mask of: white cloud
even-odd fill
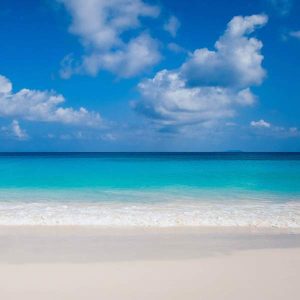
[[[298,31],[291,31],[289,34],[290,36],[295,38],[300,39],[300,30]]]
[[[147,33],[135,33],[135,30],[141,27],[141,17],[147,17],[156,18],[160,12],[157,6],[147,4],[141,0],[57,0],[63,3],[73,19],[69,31],[73,34],[78,36],[85,50],[85,54],[82,63],[78,63],[73,66],[69,59],[64,61],[64,65],[61,71],[62,77],[66,78],[70,76],[74,73],[79,73],[84,72],[91,75],[95,75],[101,70],[107,70],[123,77],[131,77],[156,64],[160,59],[160,54],[158,49],[159,43]],[[128,41],[122,35],[126,33],[130,32],[131,36]]]
[[[141,100],[132,104],[135,110],[162,126],[179,126],[200,123],[205,124],[232,117],[236,114],[236,109],[240,106],[249,106],[253,104],[256,98],[250,90],[250,86],[260,84],[265,76],[265,71],[261,66],[263,58],[260,52],[262,45],[260,41],[252,37],[248,37],[256,28],[264,25],[268,18],[264,15],[256,15],[248,17],[234,17],[229,23],[226,31],[216,43],[216,51],[210,51],[206,49],[197,49],[179,69],[171,71],[165,70],[158,72],[154,78],[142,81],[139,85],[139,90],[142,97]]]
[[[251,121],[250,123],[251,127],[260,128],[270,128],[271,126],[271,124],[270,123],[265,121],[262,119],[258,121]]]
[[[55,122],[74,125],[87,126],[98,126],[102,124],[102,120],[99,114],[95,112],[90,112],[81,107],[78,111],[71,107],[65,108],[61,106],[65,101],[63,96],[52,91],[42,91],[26,89],[23,89],[15,93],[12,90],[12,84],[6,77],[2,76],[0,78],[0,116],[7,117],[19,118],[32,121],[51,122]]]
[[[171,16],[168,20],[164,25],[164,30],[168,32],[172,37],[176,37],[178,29],[179,29],[181,25],[179,20],[174,16]]]
[[[99,131],[88,131],[82,130],[84,131],[79,130],[81,131],[71,131],[67,133],[63,133],[56,135],[50,133],[45,136],[45,138],[51,139],[70,140],[94,141],[100,141],[98,140],[109,142],[113,142],[117,140],[118,138],[116,134],[109,132],[104,132],[99,135]]]
[[[10,81],[4,76],[0,75],[0,95],[2,94],[9,93],[12,89],[12,85]]]
[[[262,119],[258,121],[254,121],[250,122],[250,126],[258,131],[255,132],[259,134],[267,135],[279,138],[291,138],[300,137],[300,132],[298,128],[296,127],[289,127],[277,126],[270,123]]]
[[[254,16],[244,17],[238,16],[233,18],[229,23],[225,32],[215,44],[216,51],[211,51],[206,48],[198,49],[194,52],[182,67],[182,71],[187,80],[190,85],[205,85],[244,88],[253,85],[257,85],[261,83],[265,75],[265,71],[262,67],[262,63],[263,57],[260,52],[262,46],[262,42],[252,37],[250,39],[247,35],[251,33],[257,28],[266,24],[268,18],[264,15],[252,15]]]
[[[25,130],[22,129],[18,121],[14,119],[10,125],[5,127],[5,126],[1,128],[1,132],[5,134],[6,136],[20,140],[25,140],[29,138]]]
[[[160,55],[157,48],[158,48],[157,42],[153,39],[147,34],[142,34],[136,38],[132,39],[124,49],[120,49],[116,51],[99,54],[95,53],[89,56],[85,56],[82,65],[87,72],[92,75],[96,75],[100,69],[104,69],[119,75],[126,78],[131,77],[143,71],[144,68],[150,67],[158,62],[160,58]]]
[[[243,103],[253,103],[253,96],[249,90],[243,90],[237,93],[225,88],[215,86],[197,87],[187,87],[185,81],[181,79],[179,73],[163,70],[156,74],[155,78],[145,80],[139,84],[139,90],[143,98],[143,100],[134,104],[135,110],[158,122],[163,125],[182,125],[205,122],[209,120],[231,117],[235,115],[234,106]]]
[[[80,69],[81,67],[75,59],[73,54],[72,53],[67,55],[62,59],[61,64],[60,74],[61,78],[65,79],[69,79],[74,73],[80,72]]]

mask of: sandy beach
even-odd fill
[[[0,176],[0,300],[300,300],[300,0],[193,0],[0,0]]]
[[[180,228],[166,229],[103,229],[95,227],[54,227],[22,226],[18,227],[2,226],[0,230],[0,299],[65,299],[208,299],[294,299],[300,292],[298,281],[300,274],[300,233],[274,229],[258,230],[225,228],[197,229]]]

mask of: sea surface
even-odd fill
[[[238,226],[300,228],[300,153],[1,153],[0,158],[0,225],[76,225],[168,227],[173,226]]]

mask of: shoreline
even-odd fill
[[[88,203],[78,202],[29,202],[1,201],[0,206],[0,226],[96,226],[121,228],[124,227],[151,227],[155,228],[159,227],[163,228],[182,227],[242,227],[265,228],[285,228],[289,229],[300,230],[300,202],[294,201],[283,202],[269,201],[263,200],[259,201],[234,200],[222,201],[179,201],[145,202],[138,203],[132,202],[86,202]]]

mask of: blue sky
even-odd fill
[[[166,0],[155,1],[133,0],[29,0],[25,1],[1,0],[0,5],[0,137],[0,151],[220,151],[233,150],[256,151],[300,151],[300,2],[295,0],[234,0],[230,1],[212,0],[192,0],[188,1]]]

